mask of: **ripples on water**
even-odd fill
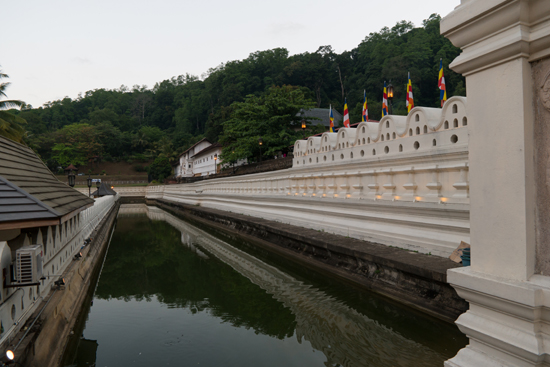
[[[255,247],[206,228],[198,228],[160,209],[142,206],[121,206],[117,226],[76,356],[74,366],[88,366],[95,361],[98,366],[387,366],[440,366],[466,344],[467,340],[455,326],[431,318],[367,292],[306,269]]]

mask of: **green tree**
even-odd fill
[[[17,142],[22,143],[25,135],[25,130],[24,125],[27,123],[24,119],[10,112],[9,110],[15,107],[21,107],[25,103],[18,100],[0,100],[0,135],[4,136]],[[10,84],[9,82],[0,82],[0,98],[7,98],[5,91]],[[0,70],[0,80],[8,78],[10,77]]]
[[[167,157],[159,156],[154,161],[148,168],[148,173],[154,180],[162,181],[166,178],[170,176],[172,172],[171,166]]]
[[[55,153],[52,157],[60,164],[65,166],[71,163],[75,165],[85,165],[89,159],[97,156],[101,156],[103,152],[103,145],[99,143],[99,135],[95,128],[87,124],[76,123],[66,126],[57,133],[56,144],[52,149]]]
[[[224,146],[222,153],[224,161],[232,161],[246,157],[255,157],[259,155],[260,148],[257,140],[262,137],[263,143],[262,155],[272,156],[285,149],[302,136],[300,125],[301,118],[299,114],[300,110],[314,107],[315,103],[306,97],[303,88],[291,86],[283,86],[281,87],[272,87],[260,96],[248,95],[244,102],[236,102],[232,104],[233,111],[230,119],[223,124],[223,134],[220,140]]]

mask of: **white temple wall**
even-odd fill
[[[254,216],[272,220],[442,256],[448,256],[463,241],[469,242],[468,126],[465,97],[456,97],[449,99],[444,109],[437,109],[417,107],[407,116],[386,116],[378,123],[362,123],[355,129],[342,129],[337,133],[329,133],[296,142],[292,169],[214,179],[188,184],[148,187],[146,197],[152,199],[163,199]]]

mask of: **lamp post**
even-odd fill
[[[70,187],[74,187],[75,185],[75,175],[73,170],[71,169],[69,170],[68,171],[68,183]]]
[[[87,185],[89,189],[89,197],[91,196],[91,192],[92,180],[90,174],[89,177],[87,179]]]
[[[217,174],[217,161],[218,157],[217,154],[214,154],[215,167],[215,171],[214,174]]]
[[[260,154],[259,161],[261,164],[262,155],[261,150],[263,143],[263,142],[262,138],[260,138],[258,139],[260,150]]]
[[[388,114],[393,114],[393,106],[394,89],[393,85],[390,83],[387,88],[387,92],[388,104],[389,104],[388,109]]]
[[[303,138],[305,139],[306,122],[306,121],[307,120],[303,119],[301,121],[301,126],[303,133]]]

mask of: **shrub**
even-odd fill
[[[156,180],[161,181],[165,178],[171,175],[172,171],[170,163],[166,157],[157,157],[154,161],[148,168],[148,172],[151,177]]]
[[[134,171],[139,172],[144,172],[146,171],[144,166],[140,164],[137,164],[133,166]]]

